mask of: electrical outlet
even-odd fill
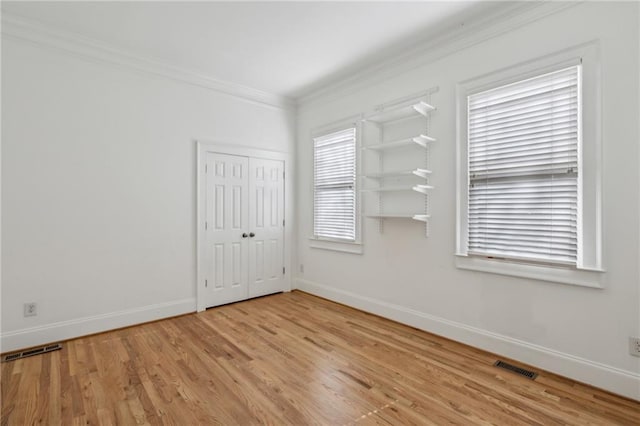
[[[630,355],[636,356],[640,357],[640,338],[634,337],[629,337],[629,351]]]
[[[300,273],[304,273],[304,265],[302,264],[300,264],[300,268],[298,269],[300,269]]]
[[[35,316],[37,315],[37,305],[34,301],[30,303],[24,303],[24,317]]]

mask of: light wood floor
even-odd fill
[[[64,344],[64,350],[2,364],[2,425],[54,424],[174,424],[178,425],[219,424],[337,425],[400,424],[579,424],[640,424],[640,404],[542,371],[535,382],[493,367],[494,355],[300,292],[292,292],[229,305],[194,314],[73,340]]]

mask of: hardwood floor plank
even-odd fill
[[[640,425],[640,403],[541,370],[535,381],[493,367],[498,356],[298,291],[214,308],[200,314],[193,314],[69,341],[59,351],[1,364],[1,425],[49,424],[150,425],[243,425],[266,424],[291,425],[426,425],[454,424],[545,425]]]
[[[49,354],[50,373],[49,378],[50,382],[49,384],[48,407],[49,408],[47,416],[49,422],[44,422],[52,425],[61,424],[61,410],[62,410],[60,394],[61,378],[60,380],[61,368],[60,369],[61,362],[60,351],[56,351]]]

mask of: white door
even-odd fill
[[[206,218],[205,307],[211,307],[285,290],[284,268],[284,189],[283,162],[208,152],[206,159]]]
[[[220,154],[216,153],[207,153],[206,224],[206,307],[228,303],[247,298],[248,290],[248,230],[248,185],[249,179],[248,168],[249,162],[247,157]]]
[[[284,237],[284,170],[282,161],[251,158],[249,162],[250,177],[249,182],[250,203],[249,214],[250,239],[249,244],[249,297],[255,297],[277,292],[284,290],[284,249],[283,245]]]

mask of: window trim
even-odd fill
[[[599,46],[597,42],[590,42],[461,82],[457,85],[456,142],[456,264],[458,268],[574,285],[603,288],[604,272],[602,257],[602,219],[601,208],[602,190],[601,183],[602,163],[601,134],[601,85],[599,62]],[[467,254],[468,224],[468,196],[467,95],[479,92],[571,66],[582,63],[582,110],[581,119],[582,142],[578,148],[579,161],[581,168],[578,178],[578,251],[577,266],[572,267],[486,257]]]
[[[310,185],[310,193],[313,194],[315,189],[314,166],[315,153],[313,143],[315,138],[350,128],[355,128],[356,133],[355,142],[356,157],[355,200],[355,237],[354,241],[320,237],[313,235],[315,219],[314,215],[315,201],[312,195],[312,206],[310,214],[311,218],[311,235],[308,239],[310,248],[329,250],[357,254],[363,254],[361,234],[361,207],[360,186],[359,181],[361,157],[360,152],[361,148],[362,114],[345,118],[313,128],[310,133],[311,148],[310,165],[311,174]]]

